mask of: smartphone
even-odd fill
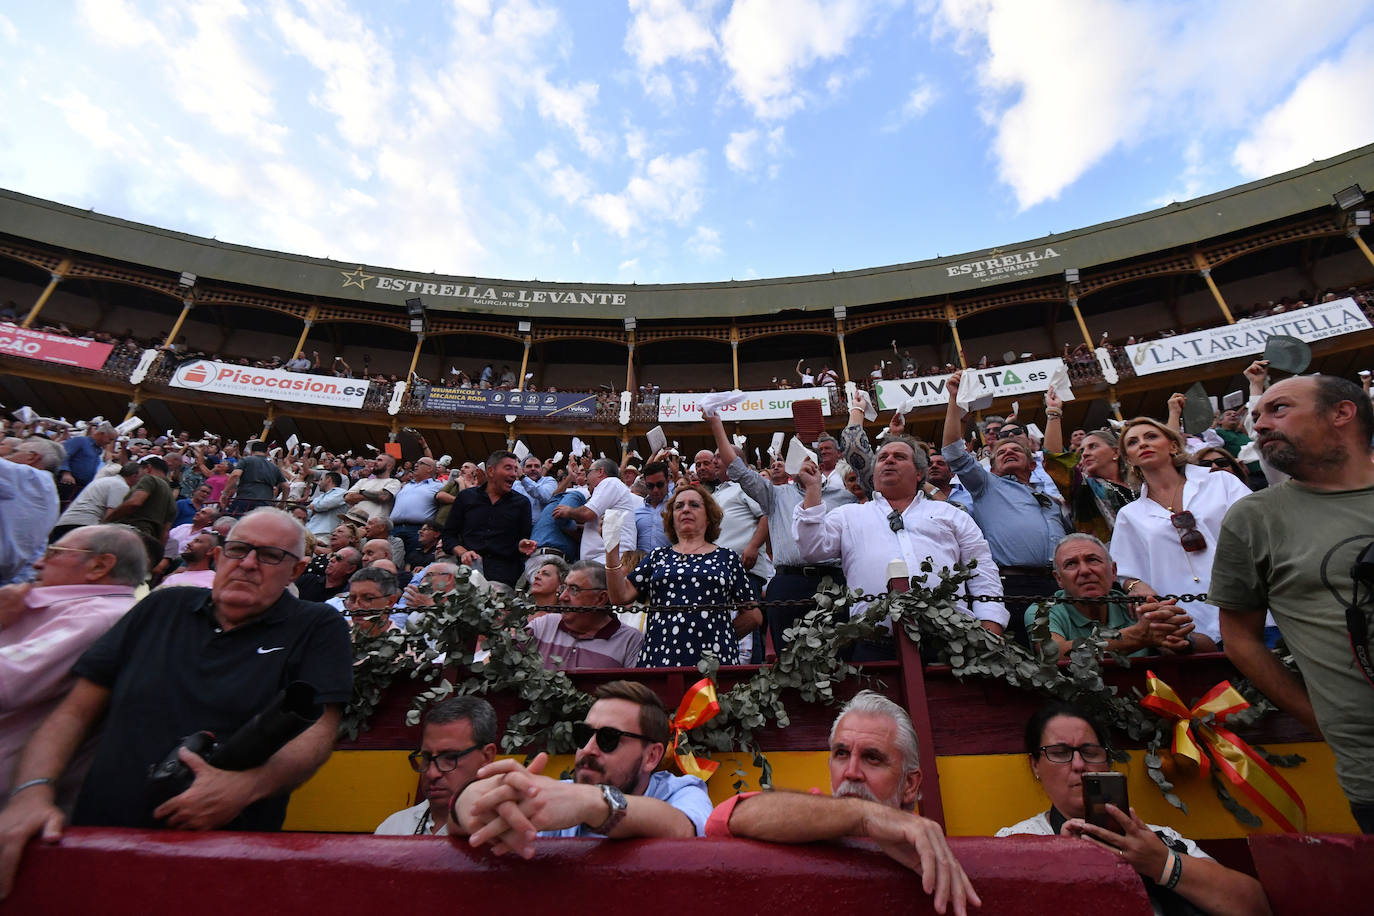
[[[1083,773],[1082,778],[1083,800],[1086,821],[1107,830],[1124,835],[1124,830],[1119,823],[1106,808],[1107,803],[1113,805],[1128,815],[1130,810],[1125,774],[1116,772],[1101,772],[1097,773]]]

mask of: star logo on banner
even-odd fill
[[[376,278],[372,275],[368,275],[364,273],[361,266],[352,271],[340,271],[344,278],[343,288],[356,285],[360,289],[366,290],[366,282]]]

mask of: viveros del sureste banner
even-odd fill
[[[817,399],[821,401],[823,415],[830,415],[829,387],[817,387],[743,392],[746,398],[740,403],[721,408],[720,415],[723,420],[745,420],[790,418],[792,414],[792,405],[795,401]],[[703,420],[697,399],[704,395],[697,393],[659,393],[659,422],[699,422]]]
[[[174,387],[266,400],[308,403],[339,407],[361,408],[368,390],[368,381],[248,367],[200,359],[178,366],[168,383]]]
[[[1344,298],[1262,318],[1244,320],[1233,324],[1125,347],[1138,376],[1263,353],[1269,336],[1293,336],[1309,343],[1328,338],[1370,329],[1370,322],[1352,298]]]

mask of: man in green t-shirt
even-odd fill
[[[150,568],[161,560],[168,532],[176,515],[175,496],[168,482],[168,464],[159,456],[149,456],[141,459],[142,475],[132,487],[122,503],[111,510],[106,517],[105,522],[120,521],[138,530],[143,536],[149,556]]]
[[[1374,465],[1371,460],[1374,414],[1369,398],[1352,382],[1330,375],[1289,378],[1268,388],[1254,408],[1254,431],[1262,457],[1291,479],[1240,500],[1227,512],[1218,540],[1208,595],[1220,609],[1220,623],[1226,654],[1269,698],[1327,741],[1335,756],[1339,782],[1362,832],[1374,834],[1374,670],[1366,672],[1352,646],[1371,647],[1368,632],[1374,608],[1374,587],[1357,584],[1353,572],[1358,557],[1374,543]],[[1303,677],[1299,682],[1263,644],[1265,609],[1271,611]],[[1347,609],[1353,609],[1354,629],[1348,625]]]
[[[1120,635],[1107,641],[1107,650],[1130,656],[1138,656],[1215,650],[1216,646],[1204,634],[1195,633],[1192,618],[1176,607],[1174,601],[1153,601],[1142,603],[1133,615],[1127,603],[1080,600],[1119,596],[1124,599],[1127,593],[1116,588],[1116,567],[1105,544],[1094,535],[1079,532],[1067,535],[1057,543],[1054,554],[1054,576],[1062,588],[1054,596],[1060,600],[1049,608],[1049,629],[1062,657],[1066,656],[1076,640],[1091,636],[1094,626],[1119,630]],[[1032,634],[1038,605],[1032,604],[1025,612],[1026,630]]]

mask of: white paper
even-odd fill
[[[1225,395],[1222,399],[1222,405],[1224,409],[1235,409],[1241,407],[1245,402],[1246,398],[1242,391],[1235,391]]]
[[[601,531],[603,543],[608,546],[619,543],[619,535],[626,520],[629,516],[628,510],[620,509],[606,509],[601,524]]]
[[[714,392],[699,396],[696,400],[701,410],[701,414],[705,418],[717,417],[722,408],[738,404],[747,399],[747,394],[740,390],[725,392]]]
[[[768,451],[773,457],[781,457],[785,436],[783,432],[780,431],[773,433],[770,445]]]
[[[298,438],[294,433],[286,439],[286,445],[288,449],[294,452],[300,444]]]
[[[800,470],[804,461],[808,459],[814,462],[818,460],[816,454],[806,447],[796,435],[789,439],[785,462],[786,470],[791,475],[797,474]]]
[[[122,436],[129,436],[141,426],[143,421],[138,416],[133,416],[116,426],[116,432]]]
[[[1075,399],[1069,380],[1066,366],[1061,362],[1050,372],[1048,388],[1055,392],[1061,402],[1067,402]]]
[[[666,436],[661,426],[656,425],[646,433],[646,437],[651,454],[655,454],[667,448],[667,441]]]
[[[521,439],[517,439],[512,450],[516,457],[522,464],[530,453],[528,448]]]

